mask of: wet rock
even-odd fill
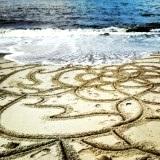
[[[139,27],[135,27],[127,29],[126,33],[127,32],[150,32],[151,28],[149,27],[141,26],[137,26]]]
[[[149,32],[153,29],[157,29],[160,28],[160,23],[149,23],[151,24],[147,24],[144,26],[138,26],[132,27],[127,29],[126,32]]]
[[[105,34],[99,34],[102,36],[109,36],[111,34],[107,33],[103,33]]]

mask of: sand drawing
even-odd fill
[[[75,160],[154,160],[160,159],[160,54],[154,54],[149,57],[123,64],[115,65],[89,66],[71,65],[63,66],[41,65],[37,64],[27,65],[19,65],[14,62],[1,58],[0,65],[0,158],[5,160],[10,159],[36,159]]]

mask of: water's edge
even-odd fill
[[[100,64],[108,64],[126,62],[130,60],[139,58],[143,56],[151,54],[151,53],[160,51],[160,29],[153,29],[148,32],[128,32],[128,29],[124,28],[110,27],[109,28],[97,29],[68,29],[64,30],[47,28],[48,29],[36,29],[32,30],[28,29],[0,29],[0,53],[11,53],[7,55],[6,54],[5,58],[21,63],[29,63],[52,64],[93,64],[91,65]]]

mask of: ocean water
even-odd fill
[[[160,0],[82,0],[0,0],[0,53],[8,54],[4,57],[23,63],[65,64],[69,63],[80,64],[92,64],[113,63],[117,63],[142,57],[151,53],[160,51]]]

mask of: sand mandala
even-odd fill
[[[93,66],[75,66],[69,65],[64,67],[60,66],[42,65],[19,65],[13,62],[1,58],[0,65],[0,159],[35,160],[160,160],[160,54],[153,54],[148,58],[132,61],[134,62],[119,65]]]

